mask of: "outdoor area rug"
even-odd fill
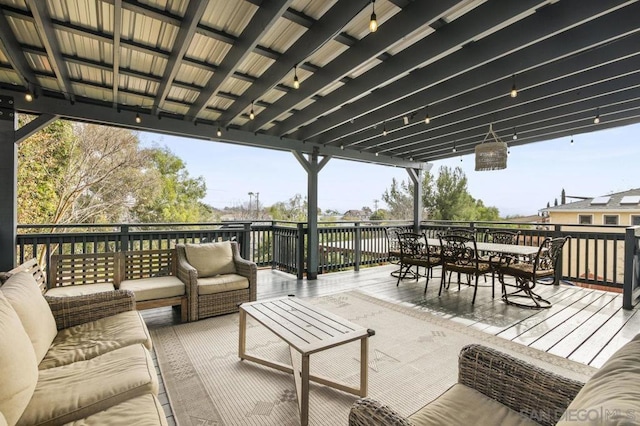
[[[584,381],[594,373],[596,369],[475,330],[412,307],[401,306],[353,291],[329,296],[305,299],[309,302],[358,324],[375,330],[376,334],[369,339],[369,382],[368,395],[385,403],[403,415],[410,415],[442,393],[457,381],[457,355],[465,344],[479,343],[501,350],[560,374]],[[300,425],[294,382],[291,375],[238,358],[238,313],[223,316],[152,330],[152,337],[160,369],[177,424],[181,426],[200,425]],[[322,375],[357,387],[359,383],[359,357],[360,345],[357,341],[310,356],[311,374]],[[358,397],[312,382],[310,386],[310,425],[347,425],[350,406]],[[288,345],[248,316],[247,335],[247,352],[288,364],[290,360]]]

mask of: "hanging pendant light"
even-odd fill
[[[297,63],[294,67],[294,76],[293,85],[295,89],[299,89],[300,87],[300,83],[297,74]]]
[[[456,145],[456,141],[454,141],[453,145],[452,152],[455,153],[457,152]]]
[[[515,73],[513,76],[513,82],[512,87],[510,92],[510,96],[513,98],[517,97],[518,93],[517,88],[515,82]]]
[[[137,113],[136,112],[135,121],[136,123],[140,124],[142,120],[139,114]]]
[[[517,132],[516,131],[516,130],[515,126],[513,130],[513,134],[512,138],[513,140],[517,140],[518,138]]]
[[[596,112],[596,115],[593,121],[595,125],[600,123],[599,108],[598,108]]]
[[[378,27],[377,18],[375,12],[375,0],[371,0],[372,8],[372,13],[370,18],[369,29],[371,33],[373,33],[377,31]]]
[[[220,127],[218,127],[217,130],[216,135],[219,137],[223,136],[222,135],[222,131]]]
[[[254,120],[255,119],[254,108],[254,101],[252,101],[251,106],[250,112],[249,116],[250,120]]]
[[[383,133],[382,131],[383,136],[387,136],[388,132],[387,134],[386,125],[386,123],[384,123],[383,128]]]

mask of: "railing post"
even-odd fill
[[[270,228],[271,236],[271,268],[274,269],[276,268],[276,238],[277,238],[275,225],[274,221],[271,221],[271,230]]]
[[[358,272],[360,268],[361,256],[362,229],[359,222],[355,222],[355,227],[354,250],[355,256],[354,263],[355,261],[354,267],[354,271]]]
[[[129,244],[130,244],[129,229],[129,225],[121,225],[120,228],[120,244],[119,251],[126,251],[130,249]],[[115,250],[118,251],[118,248]]]
[[[296,240],[297,244],[296,251],[296,271],[298,279],[303,279],[305,270],[304,266],[305,264],[305,243],[304,245],[305,238],[304,227],[304,223],[297,223],[297,233]]]
[[[638,295],[637,293],[639,282],[639,278],[640,268],[637,261],[637,257],[639,252],[638,245],[638,240],[636,236],[637,231],[640,230],[640,226],[635,226],[626,228],[625,235],[624,279],[623,290],[623,308],[628,310],[633,308]]]
[[[559,285],[563,275],[563,253],[560,253],[557,260],[557,264],[556,268],[554,272],[554,285]],[[562,236],[561,231],[561,225],[555,223],[553,234],[553,238],[558,238]]]
[[[242,245],[241,250],[241,256],[245,259],[253,261],[251,254],[252,250],[251,249],[251,222],[247,223],[244,223],[243,226]]]

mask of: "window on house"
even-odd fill
[[[619,223],[619,216],[617,215],[604,215],[603,218],[603,224],[608,225],[618,225]]]
[[[578,219],[578,223],[581,224],[592,224],[593,220],[593,216],[591,215],[579,215]]]
[[[631,215],[631,219],[630,221],[632,226],[640,226],[640,215]]]

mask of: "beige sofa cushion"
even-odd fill
[[[158,390],[157,375],[150,354],[142,344],[120,348],[87,361],[81,361],[59,367],[41,370],[36,388],[30,401],[17,425],[59,425],[87,417],[127,400],[150,393],[157,394]]]
[[[185,287],[184,283],[174,276],[163,276],[161,277],[155,277],[130,280],[125,280],[120,283],[119,289],[124,290],[129,290],[134,293],[136,301],[140,301],[153,300],[181,296],[185,294]]]
[[[86,295],[99,293],[103,292],[114,291],[115,289],[114,285],[109,283],[100,283],[96,284],[72,285],[51,288],[46,292],[46,296],[53,297],[65,297]]]
[[[197,280],[198,290],[198,294],[201,295],[213,294],[218,293],[249,288],[249,282],[247,278],[236,274],[228,274],[224,275],[219,275],[214,277],[200,278]]]
[[[24,271],[11,276],[0,289],[9,301],[19,317],[33,345],[37,362],[40,362],[44,357],[57,333],[56,322],[49,306],[32,274]]]
[[[33,346],[16,312],[0,291],[0,409],[8,424],[14,425],[30,401],[38,379],[37,363]]]
[[[1,411],[0,414],[0,426],[8,426],[5,418],[3,414],[2,413]]]
[[[575,425],[628,425],[640,423],[640,333],[629,342],[612,355],[605,363],[588,381],[571,403],[557,424],[562,426]]]
[[[148,350],[152,349],[152,342],[146,325],[139,311],[127,311],[91,322],[61,330],[53,341],[49,351],[38,367],[43,369],[65,365],[79,361],[87,360],[122,347],[143,343]]]
[[[166,416],[161,405],[156,397],[151,394],[147,394],[123,402],[98,413],[78,421],[67,423],[67,425],[80,426],[152,426],[167,425]]]
[[[513,426],[533,426],[539,424],[530,419],[473,389],[461,384],[455,384],[442,395],[409,417],[410,421],[417,426],[440,426],[445,425],[449,426],[488,425]]]
[[[214,276],[220,274],[236,273],[235,265],[233,261],[233,254],[230,240],[221,242],[198,244],[185,244],[185,251],[188,262],[197,270],[199,278]]]

